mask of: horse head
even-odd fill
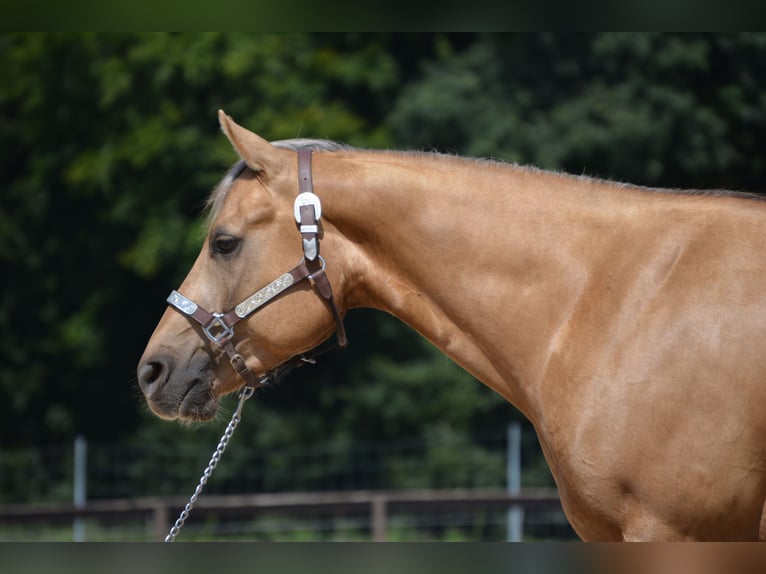
[[[300,191],[312,192],[310,157],[298,150],[308,144],[274,145],[240,126],[222,112],[218,112],[222,130],[241,158],[210,196],[209,230],[199,255],[181,286],[167,299],[171,306],[166,310],[151,337],[137,368],[138,384],[154,414],[167,419],[208,420],[216,414],[219,398],[240,388],[250,378],[252,383],[294,356],[312,349],[338,328],[341,345],[345,342],[339,313],[325,271],[324,259],[317,252],[319,239],[327,253],[333,253],[333,239],[325,240],[319,201],[296,201]],[[308,213],[313,219],[307,222],[300,219]],[[305,179],[299,185],[299,167]],[[304,158],[304,167],[299,166],[299,155]],[[341,277],[334,276],[333,280],[337,285]]]

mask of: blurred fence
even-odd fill
[[[562,515],[556,489],[529,490],[513,495],[503,490],[356,491],[246,495],[210,495],[199,500],[180,540],[236,539],[265,540],[328,540],[506,540],[503,516],[513,506],[528,514]],[[73,505],[10,505],[0,508],[0,523],[14,525],[17,535],[26,532],[26,537],[42,524],[53,533],[57,527],[62,536],[78,520],[84,533],[91,530],[90,540],[163,540],[176,516],[187,500],[177,497],[92,501],[81,507]],[[92,524],[86,529],[88,519]]]
[[[418,440],[262,451],[236,444],[225,454],[184,532],[185,539],[312,540],[460,540],[497,541],[509,539],[509,509],[513,506],[522,518],[524,539],[566,539],[574,536],[562,513],[534,433],[525,431],[515,449],[509,448],[510,432],[474,437],[472,444],[458,449],[449,442]],[[75,485],[75,449],[71,446],[34,449],[0,450],[0,540],[72,540],[74,532],[79,540],[154,540],[168,527],[193,489],[213,446],[177,449],[157,446],[127,447],[90,442],[87,447],[86,484]],[[508,454],[514,450],[521,455],[521,473],[511,481]],[[73,503],[73,491],[85,491],[87,502],[78,509]],[[512,481],[517,488],[507,491]]]

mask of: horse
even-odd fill
[[[139,385],[152,411],[165,419],[210,420],[220,397],[268,376],[338,332],[347,310],[364,307],[388,312],[416,330],[464,369],[518,408],[534,427],[555,480],[567,519],[582,540],[752,540],[766,533],[761,521],[766,497],[766,267],[766,203],[757,196],[734,192],[655,189],[486,160],[433,153],[357,149],[320,140],[288,140],[270,143],[219,111],[219,125],[241,159],[211,194],[208,234],[199,255],[152,334],[137,370]]]

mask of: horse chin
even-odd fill
[[[218,400],[214,395],[209,381],[197,378],[185,384],[180,388],[166,387],[160,396],[147,397],[147,402],[152,412],[161,418],[168,420],[179,420],[187,422],[205,422],[214,418],[218,409]]]
[[[195,422],[203,422],[211,420],[215,417],[218,409],[218,401],[212,392],[210,384],[206,381],[195,381],[189,388],[187,392],[180,402],[177,413],[177,417],[182,421]]]

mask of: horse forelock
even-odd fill
[[[244,171],[247,167],[245,161],[240,159],[231,167],[224,177],[212,191],[206,204],[208,228],[216,218],[217,218],[227,194],[234,182]]]

